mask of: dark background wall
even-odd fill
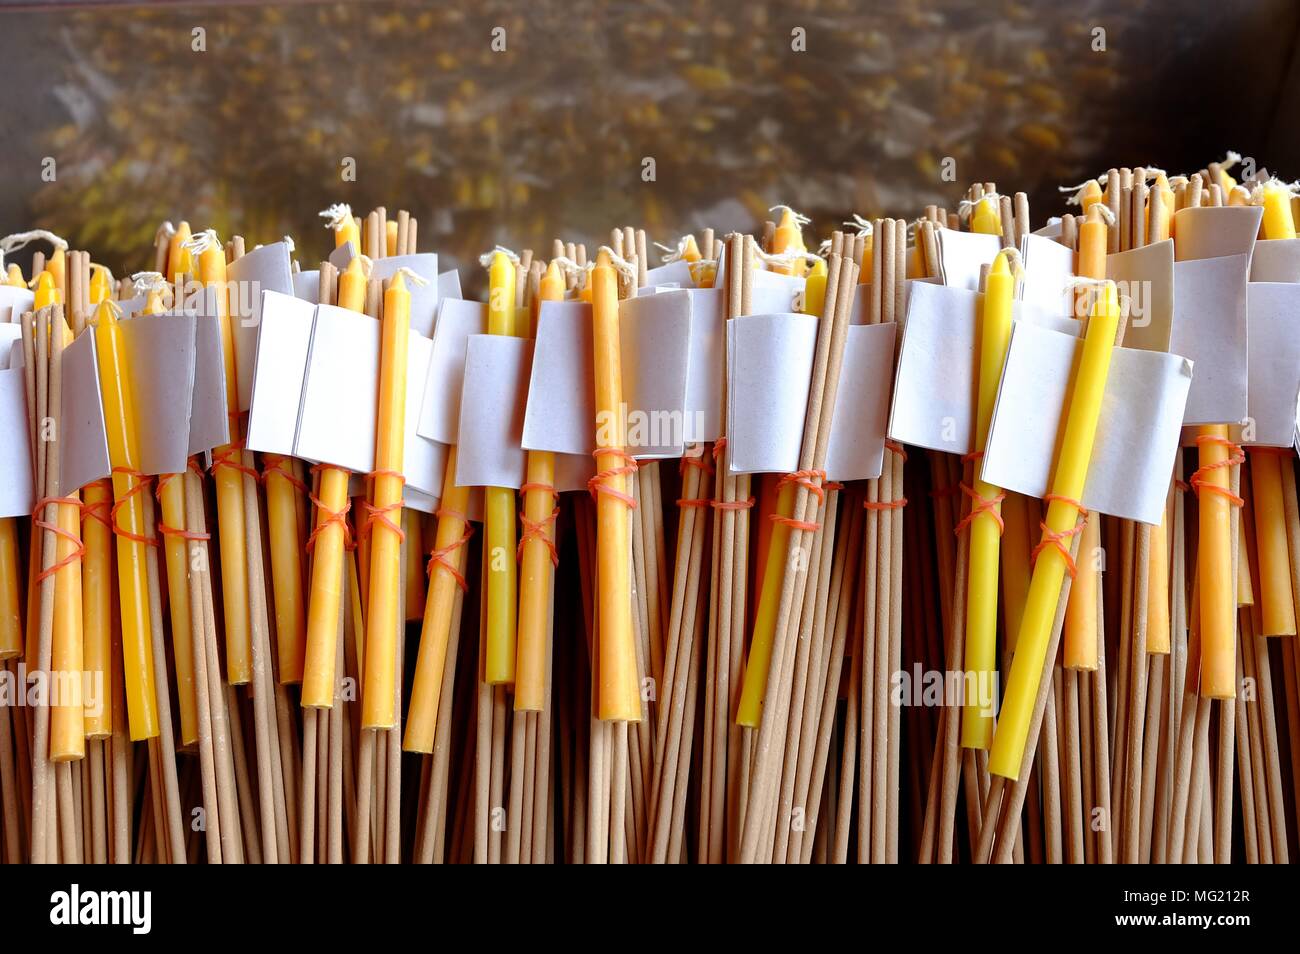
[[[1286,177],[1300,176],[1300,5],[1293,0],[1081,0],[919,0],[891,3],[803,0],[771,4],[726,0],[636,3],[559,0],[457,3],[388,2],[244,4],[0,3],[0,231],[50,227],[117,270],[143,268],[154,231],[163,218],[243,233],[251,244],[293,234],[309,263],[327,248],[317,211],[334,201],[407,208],[421,219],[421,248],[440,251],[464,267],[493,243],[548,249],[553,236],[592,241],[616,224],[639,224],[664,243],[689,227],[751,228],[775,202],[788,203],[814,216],[824,232],[851,213],[915,216],[928,201],[952,206],[968,182],[983,179],[1030,192],[1036,221],[1064,208],[1056,189],[1113,165],[1147,164],[1189,173],[1233,148]],[[356,182],[341,181],[344,156],[356,160]],[[793,29],[806,31],[806,53],[791,50]],[[505,28],[506,51],[491,49],[494,27]],[[45,157],[55,159],[56,181],[40,178]],[[941,179],[944,158],[955,160],[956,182]],[[192,50],[195,28],[205,30],[206,52]],[[1105,29],[1105,51],[1092,50],[1095,28]],[[655,160],[655,181],[642,181],[645,159]]]

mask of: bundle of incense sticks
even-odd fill
[[[483,255],[487,302],[463,302],[457,278],[418,250],[414,216],[329,208],[330,255],[310,270],[288,240],[250,249],[244,238],[164,224],[136,274],[119,277],[43,229],[4,241],[41,243],[28,274],[10,263],[0,287],[0,481],[0,819],[0,855],[6,863],[986,863],[1286,862],[1300,837],[1300,508],[1296,469],[1300,353],[1284,324],[1300,307],[1297,189],[1260,171],[1238,184],[1229,159],[1188,176],[1117,167],[1070,189],[1062,214],[1032,223],[1027,198],[976,182],[953,210],[929,205],[918,220],[853,217],[812,253],[813,224],[785,205],[755,234],[699,232],[653,251],[644,230],[620,226],[598,247],[554,238],[548,258],[498,247]],[[646,438],[636,415],[668,409],[687,422],[677,434]],[[191,327],[171,369],[150,347]],[[182,424],[158,402],[165,393],[189,402]],[[267,441],[267,419],[289,420],[287,442]],[[552,436],[575,418],[577,438]]]

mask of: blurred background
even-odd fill
[[[0,69],[7,95],[0,113],[0,231],[49,227],[120,273],[148,265],[155,230],[163,219],[243,234],[252,245],[292,234],[307,268],[331,245],[318,211],[335,202],[409,210],[420,219],[420,250],[438,251],[472,280],[473,259],[496,243],[548,250],[552,237],[603,242],[611,225],[641,225],[662,243],[696,227],[753,229],[778,202],[812,215],[823,236],[851,213],[913,217],[932,201],[952,208],[969,182],[978,180],[1029,193],[1036,223],[1066,208],[1056,189],[1117,165],[1150,165],[1189,173],[1235,149],[1288,179],[1300,175],[1300,5],[1294,0],[922,0],[866,3],[843,0],[608,2],[597,0],[203,4],[94,2],[0,3]],[[346,158],[355,160],[355,181],[342,180]],[[802,28],[807,50],[791,49]]]

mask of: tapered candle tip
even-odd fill
[[[998,252],[990,269],[990,275],[1010,275],[1011,270],[1006,252]]]

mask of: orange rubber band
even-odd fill
[[[889,511],[899,509],[907,505],[907,497],[902,497],[891,501],[883,502],[875,502],[868,500],[863,500],[863,507],[870,511]]]
[[[522,526],[521,538],[517,548],[517,562],[522,560],[525,543],[530,539],[537,539],[543,542],[549,550],[553,566],[558,566],[559,560],[558,551],[552,538],[552,527],[560,512],[560,508],[556,505],[550,515],[540,520],[531,520],[522,509],[518,515]],[[553,502],[556,498],[556,489],[551,485],[538,482],[526,482],[519,488],[522,495],[532,491],[541,491],[549,493]]]
[[[604,494],[622,502],[631,509],[637,509],[637,500],[632,496],[604,483],[606,479],[633,474],[639,468],[633,457],[620,448],[598,448],[592,455],[598,459],[602,455],[614,456],[624,461],[624,465],[599,472],[588,481],[588,489],[594,499],[598,494]]]
[[[450,573],[462,592],[468,592],[468,581],[449,557],[466,544],[473,535],[474,529],[467,516],[458,512],[439,507],[434,514],[437,518],[448,517],[459,519],[464,523],[465,529],[461,538],[448,546],[432,550],[426,567],[426,574],[431,576],[435,566],[440,566]]]
[[[57,523],[51,523],[35,515],[43,512],[48,505],[68,505],[83,509],[81,501],[75,497],[65,497],[59,498],[48,497],[39,499],[33,510],[33,524],[56,535],[72,542],[76,545],[74,550],[64,558],[38,573],[35,582],[40,583],[60,570],[80,560],[86,552],[85,544],[76,534],[64,529]]]
[[[1191,476],[1188,482],[1193,491],[1199,494],[1201,488],[1221,495],[1227,498],[1232,506],[1241,507],[1245,500],[1227,488],[1208,482],[1205,475],[1212,470],[1231,467],[1243,463],[1246,458],[1240,446],[1231,441],[1216,435],[1200,435],[1195,438],[1198,448],[1205,442],[1220,444],[1228,448],[1229,456],[1221,461],[1200,466]]]
[[[716,470],[705,453],[702,445],[694,445],[688,449],[681,459],[678,471],[683,474],[688,467],[696,467],[706,474],[713,474]]]
[[[164,536],[197,541],[206,541],[212,539],[209,533],[193,531],[172,527],[163,522],[160,515],[156,523],[156,530]],[[176,473],[160,475],[157,479],[155,494],[160,502],[165,487],[173,480],[182,475]]]
[[[88,504],[83,501],[81,508],[83,517],[83,525],[86,520],[95,520],[111,531],[112,530],[111,513],[112,500],[110,491],[110,497]]]
[[[903,462],[907,462],[907,453],[902,445],[892,440],[886,440],[884,443],[885,449],[895,454],[900,456]]]
[[[793,482],[805,488],[816,497],[819,503],[824,500],[824,489],[820,482],[826,480],[826,472],[822,470],[811,469],[797,471],[784,475],[779,482],[778,487]]]
[[[1076,576],[1077,567],[1069,549],[1068,543],[1073,537],[1081,533],[1084,527],[1088,513],[1079,502],[1064,496],[1049,493],[1042,498],[1045,502],[1060,501],[1073,505],[1078,513],[1078,519],[1074,526],[1064,531],[1057,532],[1050,529],[1045,520],[1040,521],[1040,527],[1044,535],[1043,540],[1032,550],[1030,558],[1032,564],[1046,547],[1053,546],[1059,551],[1065,562],[1067,572],[1072,580]]]
[[[306,552],[312,552],[317,536],[328,527],[336,524],[342,528],[345,550],[351,550],[356,547],[352,540],[351,528],[347,520],[347,516],[351,509],[351,498],[346,498],[342,509],[336,511],[329,509],[315,494],[308,492],[309,498],[320,514],[324,515],[324,519],[319,519],[309,536],[305,545]],[[326,468],[334,466],[326,464],[317,464],[310,469],[313,475]]]
[[[136,481],[120,499],[116,500],[110,510],[110,519],[113,532],[120,537],[154,547],[158,547],[158,541],[156,537],[149,537],[123,530],[118,522],[117,516],[119,511],[131,497],[144,492],[152,479],[140,471],[125,467],[112,467],[112,473],[116,474],[120,473],[132,478]]]
[[[712,500],[708,501],[709,506],[717,510],[735,511],[751,509],[755,504],[755,497],[751,496],[747,500],[730,502],[724,501]]]
[[[363,499],[360,505],[367,515],[358,530],[358,539],[364,539],[371,533],[374,522],[380,522],[397,535],[399,542],[405,542],[404,530],[389,517],[390,513],[400,513],[404,504],[400,500],[383,507],[376,507]],[[404,486],[405,478],[401,473],[389,470],[379,470],[365,474],[365,479],[369,481],[379,476],[386,476],[398,479]]]
[[[260,481],[260,476],[255,469],[243,464],[241,458],[243,443],[242,438],[212,452],[212,464],[209,470],[215,475],[220,467],[233,469],[251,478],[255,481]]]
[[[299,492],[305,495],[309,495],[309,490],[305,483],[294,474],[289,466],[289,458],[282,455],[266,454],[262,457],[264,465],[261,478],[264,483],[273,474],[279,474]]]
[[[801,530],[809,532],[815,532],[820,529],[821,525],[817,522],[800,521],[795,519],[786,517],[780,514],[771,514],[768,518],[775,523],[787,526],[793,529]]]

